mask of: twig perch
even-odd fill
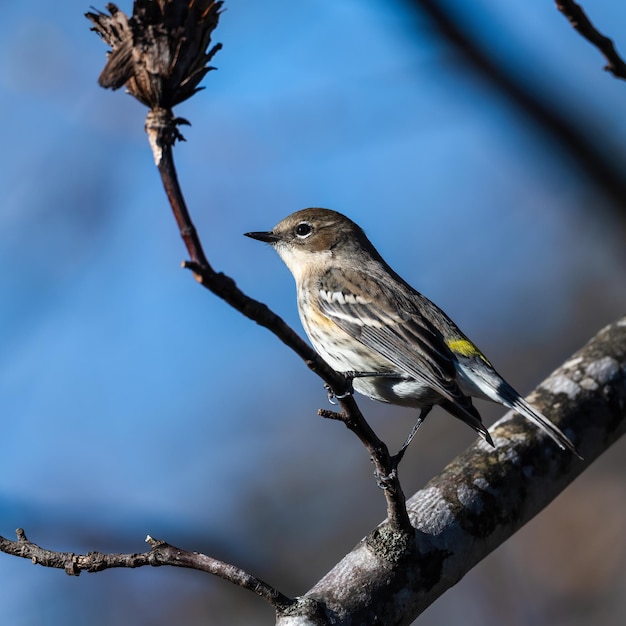
[[[133,14],[130,19],[113,4],[106,5],[110,15],[101,12],[85,14],[97,32],[112,49],[98,82],[104,87],[115,89],[125,85],[129,93],[149,108],[145,126],[156,164],[181,235],[191,259],[183,266],[192,270],[198,282],[246,316],[269,330],[303,359],[307,366],[333,390],[342,408],[341,418],[345,425],[359,437],[372,457],[378,475],[384,479],[387,510],[391,529],[412,538],[412,531],[394,461],[385,445],[368,425],[351,394],[351,383],[341,374],[334,371],[284,321],[264,304],[244,294],[230,277],[215,271],[209,263],[185,202],[174,164],[173,147],[176,141],[183,139],[177,127],[188,122],[174,116],[173,107],[196,93],[200,81],[212,67],[206,66],[220,46],[214,46],[207,52],[212,32],[218,24],[222,3],[209,0],[135,0]]]

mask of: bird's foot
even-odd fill
[[[341,400],[353,395],[354,391],[352,384],[352,378],[351,373],[343,373],[344,377],[345,377],[348,384],[345,392],[341,394],[336,393],[328,383],[325,383],[324,386],[330,404],[336,405],[338,403],[334,400]]]
[[[378,487],[384,490],[391,489],[397,478],[397,464],[393,463],[393,468],[388,474],[384,474],[376,470],[374,474]]]

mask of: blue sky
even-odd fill
[[[0,98],[4,143],[0,181],[4,192],[0,220],[0,410],[3,420],[0,484],[0,535],[23,525],[35,541],[61,549],[141,550],[144,534],[215,539],[204,547],[235,554],[266,554],[254,541],[244,515],[260,492],[268,507],[272,484],[284,480],[293,464],[312,501],[335,502],[327,487],[336,473],[355,471],[369,487],[368,460],[344,432],[314,416],[326,399],[320,384],[281,344],[199,287],[179,265],[185,256],[142,130],[146,110],[127,95],[100,90],[96,81],[105,61],[105,48],[82,15],[90,6],[73,0],[51,6],[42,0],[5,6],[0,27]],[[404,278],[446,309],[497,362],[508,362],[511,382],[526,392],[602,324],[618,316],[625,304],[623,232],[605,216],[601,201],[568,160],[558,157],[510,107],[467,77],[425,23],[397,2],[345,0],[330,2],[271,0],[264,3],[228,2],[215,38],[223,44],[202,92],[176,111],[193,122],[176,151],[179,177],[212,265],[234,277],[247,293],[266,302],[299,330],[292,279],[272,251],[241,236],[244,231],[268,229],[290,212],[308,206],[326,206],[346,213],[363,226],[378,249]],[[602,71],[602,57],[575,34],[550,2],[507,5],[486,0],[468,17],[516,73],[530,76],[547,93],[563,99],[608,143],[623,147],[625,86]],[[107,604],[96,576],[77,583],[4,557],[0,561],[0,580],[13,588],[0,614],[10,624],[81,624],[73,612],[89,588],[93,607]],[[626,38],[613,27],[624,22],[624,7],[600,1],[593,6],[593,18],[626,52]],[[56,611],[24,609],[23,599],[36,589],[57,599]],[[133,571],[123,579],[129,585],[158,590],[165,580]],[[471,433],[447,422],[456,453],[473,439]],[[380,501],[352,534],[353,542],[383,515]],[[400,440],[411,421],[405,415],[388,434]],[[100,615],[101,623],[126,623],[112,610]],[[321,468],[316,445],[335,451]],[[511,351],[532,362],[517,373]],[[434,471],[449,458],[434,459]],[[377,417],[381,408],[364,404]]]

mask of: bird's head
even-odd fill
[[[356,251],[357,255],[363,250],[371,248],[371,245],[360,227],[341,213],[324,208],[309,208],[293,213],[282,220],[270,231],[244,233],[248,237],[271,244],[297,279],[313,263],[322,263],[331,258],[340,258],[344,263],[346,258],[350,258],[350,251]]]

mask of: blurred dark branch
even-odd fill
[[[167,565],[197,570],[218,576],[255,593],[265,600],[278,611],[284,611],[295,602],[261,580],[236,567],[197,552],[191,552],[174,547],[163,541],[147,536],[146,541],[152,547],[148,552],[129,554],[105,554],[97,552],[91,552],[85,555],[78,555],[71,552],[58,552],[42,548],[28,540],[23,529],[16,529],[17,541],[12,541],[0,536],[0,551],[19,557],[30,559],[32,563],[52,568],[63,569],[69,576],[78,576],[83,571],[92,573],[114,568],[136,568],[146,566],[158,566]]]
[[[125,84],[129,93],[149,107],[145,127],[156,164],[181,235],[191,259],[183,265],[193,271],[198,282],[248,318],[265,327],[303,359],[307,366],[325,382],[339,400],[343,412],[332,414],[359,437],[372,457],[378,478],[384,486],[390,530],[405,538],[413,536],[402,490],[397,475],[397,461],[367,423],[353,398],[351,381],[331,368],[284,321],[264,304],[244,294],[230,277],[215,271],[209,263],[185,202],[174,163],[173,145],[183,139],[178,127],[189,122],[174,116],[172,107],[197,93],[199,80],[211,68],[205,67],[219,46],[214,46],[209,53],[205,52],[218,21],[222,3],[209,0],[136,0],[132,17],[128,17],[113,4],[107,5],[110,15],[101,12],[85,14],[94,25],[94,29],[112,48],[99,81],[102,86],[115,89]]]
[[[617,52],[615,48],[612,40],[601,33],[596,29],[587,16],[581,6],[572,0],[555,0],[557,9],[566,17],[574,29],[576,30],[602,53],[608,63],[604,69],[613,74],[616,78],[620,78],[626,81],[626,64]]]
[[[498,92],[502,94],[540,128],[544,135],[553,139],[569,157],[574,159],[594,184],[604,192],[623,213],[626,208],[626,173],[623,166],[623,159],[618,159],[608,151],[605,144],[593,140],[589,133],[583,132],[581,124],[569,120],[564,113],[563,107],[549,103],[522,81],[515,78],[515,73],[488,52],[480,37],[472,35],[458,16],[440,0],[405,0],[421,13],[426,15],[446,42],[460,53],[462,57],[478,75],[484,79]]]

